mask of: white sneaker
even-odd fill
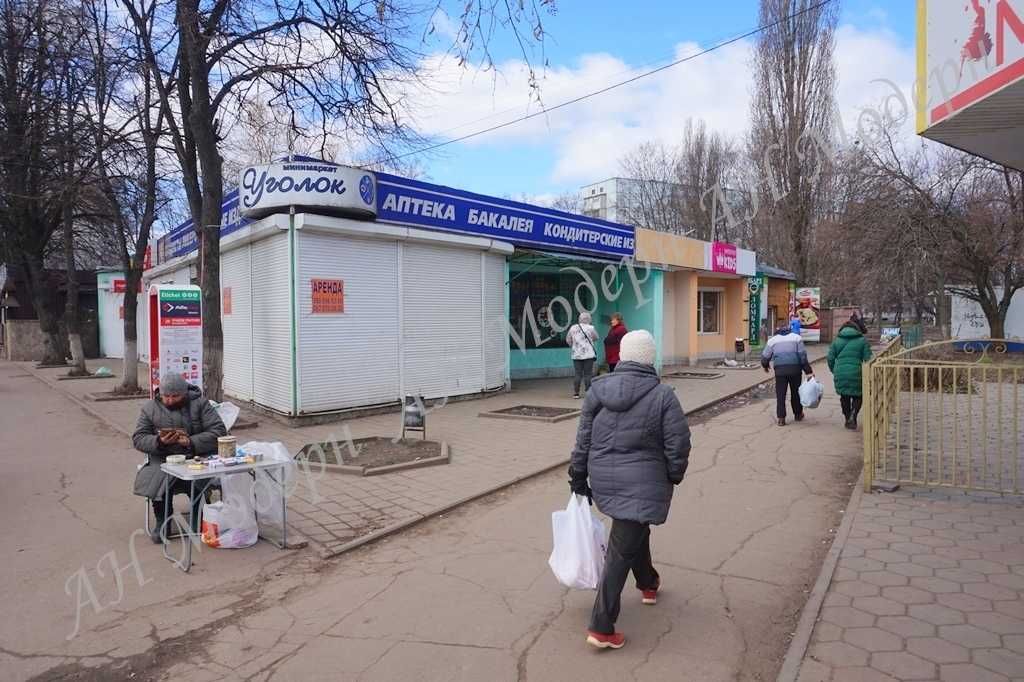
[[[574,394],[573,397],[575,399],[579,399],[581,398],[580,394]]]

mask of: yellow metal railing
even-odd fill
[[[1020,493],[1024,458],[1024,353],[1009,353],[1010,341],[939,342],[904,350],[898,339],[864,368],[864,480],[868,491],[876,479],[925,486],[942,486],[1015,493]]]
[[[875,371],[878,364],[903,351],[902,338],[898,337],[890,343],[865,366],[863,372],[863,415],[862,426],[864,434],[864,477],[865,491],[870,491],[874,480],[875,464],[894,412],[896,399],[895,384],[890,377]]]

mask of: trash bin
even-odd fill
[[[420,431],[424,440],[426,431],[425,424],[425,412],[423,398],[419,396],[406,395],[404,400],[403,413],[402,438],[404,439],[406,431]]]

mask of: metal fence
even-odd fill
[[[922,345],[924,336],[922,324],[915,324],[913,325],[902,325],[900,328],[900,333],[902,340],[902,344],[904,348],[912,348]]]
[[[864,440],[865,488],[869,490],[874,481],[1019,493],[1024,482],[1024,353],[1012,351],[1019,344],[998,340],[960,342],[948,341],[905,348],[899,338],[864,368]]]

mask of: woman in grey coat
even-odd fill
[[[166,520],[164,516],[163,487],[166,476],[159,468],[170,454],[184,454],[188,456],[211,454],[217,452],[217,438],[228,433],[219,415],[197,386],[188,384],[179,374],[168,374],[161,378],[160,388],[152,399],[143,405],[132,440],[134,448],[149,455],[149,462],[137,472],[134,487],[134,494],[150,498],[157,521],[152,537],[154,542],[161,542],[159,532]],[[175,478],[169,494],[188,493],[188,485]],[[193,531],[198,531],[198,499],[192,510]],[[160,431],[178,429],[176,434]]]
[[[614,627],[619,614],[621,593],[631,570],[644,604],[656,604],[661,579],[652,564],[650,548],[650,526],[666,522],[674,488],[683,480],[691,447],[687,420],[673,389],[661,383],[654,366],[656,351],[653,337],[645,329],[626,333],[621,342],[620,361],[614,372],[595,380],[584,401],[569,472],[571,491],[595,500],[599,510],[613,519],[607,550],[603,578],[598,590],[588,630],[587,642],[599,648],[620,648],[626,640]]]

